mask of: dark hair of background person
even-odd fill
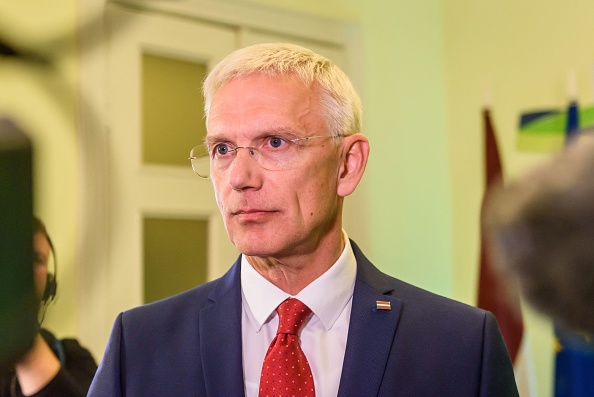
[[[506,275],[517,277],[521,291],[529,303],[561,325],[579,331],[594,333],[594,137],[583,137],[547,162],[533,169],[525,175],[494,191],[487,203],[484,220],[495,261]]]

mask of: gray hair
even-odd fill
[[[212,100],[217,91],[228,81],[235,78],[255,73],[265,74],[270,76],[287,75],[295,75],[308,86],[318,82],[322,89],[321,101],[323,112],[328,128],[333,136],[348,135],[362,131],[362,109],[360,99],[347,75],[329,60],[304,47],[285,43],[267,43],[249,46],[235,51],[218,63],[205,79],[203,86],[203,93],[205,101],[204,110],[207,123]]]
[[[560,324],[578,330],[594,332],[594,140],[590,138],[572,145],[549,161],[535,168],[524,176],[511,182],[507,187],[498,189],[487,203],[485,219],[487,234],[495,253],[494,257],[505,273],[517,276],[521,290],[529,302]]]

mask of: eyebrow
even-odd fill
[[[293,130],[285,127],[278,127],[276,128],[272,128],[260,131],[251,139],[252,142],[269,136],[280,135],[291,135],[297,138],[300,136]],[[231,140],[225,137],[225,134],[221,134],[217,135],[212,135],[204,137],[204,142],[207,146],[211,146],[216,143],[221,142],[231,142]]]
[[[207,136],[204,138],[204,142],[203,142],[207,147],[212,145],[212,144],[216,142],[220,141],[222,140],[215,136]]]

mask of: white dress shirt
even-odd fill
[[[356,260],[345,232],[343,232],[346,243],[343,251],[337,262],[322,275],[294,296],[308,306],[314,312],[302,329],[300,336],[301,347],[311,367],[317,397],[333,397],[337,395],[345,352],[356,272]],[[242,303],[242,341],[243,367],[246,397],[257,397],[263,361],[269,346],[276,334],[278,326],[278,316],[275,310],[280,303],[291,296],[275,286],[255,271],[244,256],[242,256],[241,271]]]

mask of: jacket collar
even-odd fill
[[[351,244],[357,260],[357,271],[348,337],[338,395],[344,397],[356,395],[361,397],[378,395],[401,313],[402,302],[392,295],[394,288],[389,277],[378,270],[364,255],[356,244],[351,239]],[[244,388],[242,356],[240,257],[231,268],[217,283],[209,295],[212,304],[201,310],[200,317],[200,343],[207,395],[221,395],[244,396]],[[378,302],[389,302],[390,310],[378,308]]]

